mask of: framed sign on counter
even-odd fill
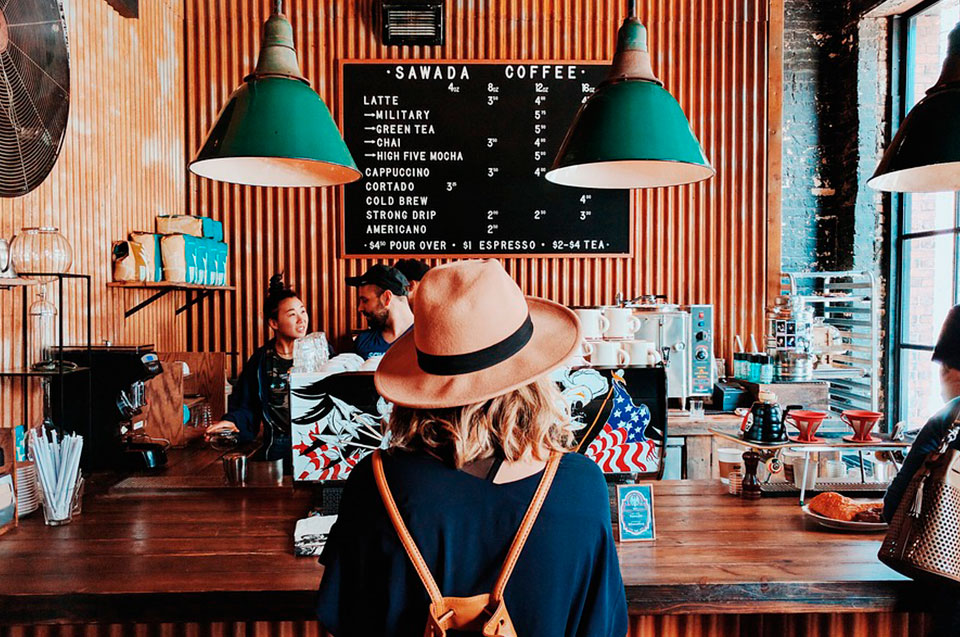
[[[653,483],[649,482],[629,485],[617,485],[619,540],[622,542],[637,541],[651,541],[656,539],[654,507]]]
[[[554,61],[343,60],[340,65],[341,125],[346,142],[364,177],[344,187],[341,209],[341,253],[344,257],[471,256],[629,257],[634,249],[630,190],[576,189],[551,183],[544,178],[580,105],[609,71],[607,63]]]

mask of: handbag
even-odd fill
[[[373,468],[377,487],[395,529],[431,600],[424,637],[445,637],[448,630],[471,631],[486,637],[517,637],[505,603],[503,593],[514,567],[546,497],[558,467],[561,454],[553,453],[549,459],[540,482],[511,545],[501,571],[493,589],[490,593],[467,597],[443,597],[430,571],[402,519],[385,478],[380,449],[373,452]]]
[[[958,415],[944,436],[939,447],[928,455],[922,467],[912,478],[898,506],[878,555],[879,560],[896,571],[913,579],[939,583],[960,584],[960,452],[950,447],[960,432],[960,415]]]

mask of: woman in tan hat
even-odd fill
[[[566,453],[572,443],[561,395],[546,375],[573,355],[580,343],[580,326],[569,309],[543,299],[527,298],[496,260],[455,262],[429,270],[419,286],[413,331],[395,342],[381,362],[374,378],[380,394],[395,405],[386,430],[389,449],[364,458],[354,469],[344,489],[339,516],[320,559],[325,568],[319,592],[318,617],[336,637],[355,635],[444,635],[448,629],[486,635],[620,637],[627,632],[627,610],[611,524],[607,487],[598,466],[580,454]]]

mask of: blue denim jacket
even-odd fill
[[[912,478],[917,470],[921,468],[928,454],[938,448],[944,436],[960,410],[960,396],[946,404],[939,412],[929,419],[917,436],[898,474],[886,492],[884,499],[883,515],[887,522],[891,520]],[[960,449],[960,438],[953,443],[954,448]]]

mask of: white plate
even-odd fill
[[[814,520],[824,527],[839,530],[862,532],[874,532],[885,531],[890,527],[886,522],[881,523],[838,520],[817,514],[809,509],[809,503],[801,507],[801,509],[804,515]]]

